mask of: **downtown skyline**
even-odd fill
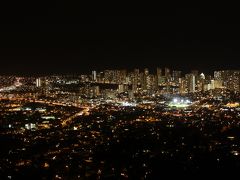
[[[5,5],[1,10],[0,35],[0,179],[164,179],[174,177],[200,177],[212,175],[216,177],[238,175],[240,168],[240,32],[239,10],[205,6],[208,8],[195,7],[189,8],[158,6],[151,5],[150,11],[162,13],[157,16],[145,13],[148,7],[140,8],[135,5],[130,9],[129,3],[124,5],[132,11],[138,10],[147,14],[143,15],[137,13],[130,15],[123,9],[118,13],[115,6],[110,7],[115,13],[108,13],[99,7],[103,14],[96,14],[92,1],[89,12],[86,5],[54,1],[46,4],[41,2],[33,3],[18,2],[17,6],[12,2],[9,10]]]

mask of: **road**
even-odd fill
[[[83,109],[79,112],[78,112],[64,120],[63,119],[61,123],[62,127],[65,127],[71,124],[74,119],[79,116],[81,116],[85,114],[88,115],[89,113],[90,108],[88,107],[86,107]]]

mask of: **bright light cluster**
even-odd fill
[[[174,98],[169,104],[169,106],[174,107],[174,106],[177,107],[185,107],[189,106],[192,102],[191,101],[187,99],[187,100],[180,98]]]
[[[122,102],[121,105],[124,106],[136,106],[136,103],[124,102]]]

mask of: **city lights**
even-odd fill
[[[152,5],[148,8],[144,1],[144,8],[138,8],[136,2],[131,10],[143,11],[146,17],[134,12],[129,17],[126,10],[121,7],[120,13],[106,13],[101,7],[93,8],[93,1],[90,6],[85,6],[79,1],[73,2],[53,1],[46,3],[17,1],[17,6],[11,1],[6,1],[11,5],[1,7],[0,86],[0,180],[30,179],[59,180],[91,179],[95,180],[116,179],[144,180],[165,179],[187,179],[206,178],[218,179],[224,177],[235,180],[239,175],[240,167],[240,34],[239,7],[233,5],[228,9],[225,2],[223,8],[206,4],[205,8],[198,6],[189,7]],[[154,12],[161,12],[158,17],[146,12],[147,8]],[[118,5],[108,8],[117,12],[120,1]],[[124,6],[130,10],[129,2]],[[97,13],[96,9],[106,14]]]
[[[199,172],[207,166],[208,168],[219,167],[218,164],[209,164],[214,157],[214,163],[222,163],[230,158],[233,167],[238,167],[239,157],[238,132],[240,128],[240,95],[237,86],[238,71],[216,71],[213,77],[193,71],[184,75],[180,71],[158,68],[154,74],[146,68],[142,70],[136,69],[129,72],[125,70],[114,70],[94,71],[88,75],[68,76],[60,75],[37,77],[12,77],[4,76],[0,77],[0,119],[1,129],[0,136],[6,152],[2,157],[0,165],[0,171],[10,172],[11,177],[22,177],[23,172],[28,172],[34,176],[36,172],[44,172],[43,177],[47,179],[45,174],[49,173],[54,178],[63,179],[67,177],[75,179],[79,177],[100,179],[111,175],[115,177],[136,178],[129,172],[133,169],[141,174],[140,178],[154,177],[152,173],[158,173],[155,169],[165,167],[164,159],[172,163],[168,170],[180,170],[184,172],[193,170]],[[224,75],[228,74],[235,82],[230,82]],[[125,164],[123,169],[119,162]],[[34,171],[27,171],[30,167]],[[215,153],[219,156],[211,156]]]
[[[169,104],[170,107],[184,108],[189,106],[190,104],[191,106],[191,101],[187,99],[178,98],[174,98]]]

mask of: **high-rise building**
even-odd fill
[[[204,84],[204,89],[202,90],[207,91],[211,89],[211,84]]]
[[[105,79],[104,74],[104,72],[100,72],[100,74],[99,72],[97,76],[98,78],[98,82],[103,83],[104,83]]]
[[[162,69],[161,68],[157,68],[157,85],[160,85],[160,82],[162,74]]]
[[[215,79],[211,80],[211,89],[223,88],[222,87],[222,81],[220,80],[213,80]]]
[[[118,87],[118,93],[122,93],[126,90],[124,90],[124,85],[123,84],[119,84]]]
[[[97,80],[97,72],[96,71],[92,71],[92,79],[95,83]]]
[[[134,92],[132,90],[128,90],[128,97],[131,99],[135,98],[134,97]]]
[[[120,83],[126,84],[126,79],[127,71],[125,70],[120,70],[120,80],[119,78]]]
[[[181,71],[177,71],[175,69],[172,73],[173,80],[175,83],[179,83],[179,78],[181,78]]]
[[[186,76],[188,91],[188,92],[192,92],[191,93],[195,92],[196,81],[195,76],[194,74],[188,74],[184,75]]]
[[[230,90],[235,91],[240,91],[240,71],[230,71],[229,76],[228,82],[227,84]]]
[[[113,83],[114,79],[114,70],[105,70],[104,73],[104,82],[107,83]]]
[[[149,81],[148,78],[149,80],[149,71],[146,67],[144,70],[143,76],[142,83],[141,82],[142,88],[143,90],[147,90],[148,89],[147,85]]]
[[[204,91],[205,77],[204,73],[201,73],[199,76],[198,80],[196,81],[197,83],[196,82],[197,88],[197,90],[200,91]]]
[[[171,76],[170,71],[170,69],[165,67],[165,77],[170,77]]]
[[[201,73],[200,75],[200,79],[205,80],[205,77],[204,73]]]
[[[210,85],[211,89],[215,89],[215,85],[214,80],[211,80],[211,81]]]
[[[222,71],[215,71],[214,74],[214,79],[216,80],[220,80],[222,81],[222,85],[228,89],[234,91],[240,91],[240,71],[238,70],[224,70]]]
[[[36,80],[36,85],[37,87],[41,87],[41,80],[42,79],[38,78]]]
[[[132,88],[133,92],[136,92],[138,87],[138,83],[140,83],[140,78],[139,69],[134,69],[132,81]]]
[[[184,78],[180,78],[179,83],[179,90],[180,94],[182,94],[186,93],[186,88],[187,90],[186,84],[187,84],[185,79]]]
[[[225,76],[227,75],[226,72],[227,71],[214,71],[214,79],[219,80],[224,80]]]
[[[144,71],[144,73],[146,76],[149,75],[149,71],[148,68],[145,68]]]
[[[170,70],[169,68],[165,68],[165,75],[166,85],[167,93],[170,93],[168,92],[170,88],[171,77]]]
[[[93,86],[92,88],[93,92],[93,96],[99,96],[100,95],[100,91],[99,86]]]
[[[154,75],[151,74],[147,76],[146,82],[147,90],[155,90],[156,88],[156,79]]]
[[[162,69],[161,68],[157,68],[157,76],[162,76]]]
[[[196,82],[195,80],[196,76],[195,75],[191,75],[190,82],[189,86],[190,84],[189,88],[190,92],[195,92],[195,88]]]

